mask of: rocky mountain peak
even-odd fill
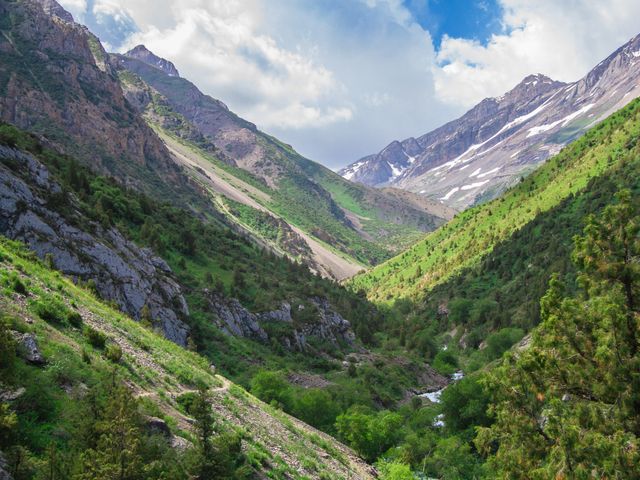
[[[521,104],[541,96],[550,91],[554,90],[566,84],[563,82],[556,81],[543,74],[537,73],[525,77],[519,84],[502,96],[497,99],[500,103],[508,102],[509,103],[519,103]]]
[[[173,63],[163,58],[159,57],[146,48],[144,45],[138,45],[131,50],[125,53],[125,56],[139,60],[162,71],[168,75],[174,77],[178,77],[180,76],[178,71]]]
[[[55,0],[38,0],[38,3],[40,3],[45,13],[51,16],[59,18],[67,22],[73,23],[74,21],[73,16],[67,11]]]

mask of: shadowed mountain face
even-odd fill
[[[414,192],[457,208],[465,208],[476,203],[494,198],[539,164],[559,151],[562,147],[582,134],[589,128],[640,95],[640,34],[617,50],[578,81],[569,84],[555,81],[540,74],[527,76],[521,83],[501,97],[485,99],[460,118],[420,137],[393,142],[379,153],[365,157],[338,172],[345,178],[373,186],[393,186]]]

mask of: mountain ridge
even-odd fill
[[[637,81],[640,77],[640,35],[637,35],[598,64],[581,79],[571,83],[557,82],[541,74],[529,75],[511,90],[500,97],[484,99],[461,117],[417,138],[411,137],[401,142],[394,141],[379,153],[362,158],[339,172],[344,177],[370,185],[383,186],[389,185],[415,192],[459,209],[494,198],[569,142],[581,135],[591,126],[640,95],[640,87]]]

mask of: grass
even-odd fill
[[[379,303],[389,303],[402,298],[416,298],[463,270],[477,264],[498,244],[531,221],[538,215],[553,208],[566,198],[583,190],[591,179],[602,174],[623,157],[631,142],[635,142],[640,134],[640,102],[636,100],[595,127],[580,139],[566,147],[557,155],[498,199],[458,214],[454,219],[431,234],[407,251],[364,274],[354,277],[350,283],[352,288],[366,290],[369,298]]]
[[[19,416],[19,431],[22,439],[36,455],[45,455],[47,445],[71,420],[76,398],[72,392],[84,385],[91,385],[114,372],[138,393],[151,393],[141,398],[141,408],[145,414],[164,418],[174,433],[189,437],[189,433],[181,430],[185,424],[172,413],[183,408],[180,394],[201,383],[214,388],[223,385],[213,373],[207,360],[172,343],[100,301],[93,293],[52,270],[21,244],[0,236],[0,309],[3,317],[10,320],[12,329],[34,334],[48,365],[42,368],[18,362],[15,374],[17,385],[25,385],[26,391],[19,401],[19,408],[26,408]],[[282,424],[291,434],[282,438],[269,438],[268,446],[253,433],[264,430],[264,425],[247,423],[247,411],[263,410],[268,417],[272,409],[233,384],[229,391],[213,393],[217,412],[223,412],[218,422],[225,431],[246,428],[249,434],[245,436],[247,453],[254,466],[273,478],[303,478],[291,464],[296,463],[310,470],[329,475],[330,467],[317,459],[316,447],[328,453],[340,451],[328,439],[326,443],[316,441],[303,426],[294,426],[291,420],[275,413],[270,421]],[[94,348],[81,329],[65,323],[44,321],[25,300],[50,304],[54,290],[66,309],[81,312],[85,323],[105,335],[107,346],[119,345],[125,355],[110,358]],[[353,467],[341,457],[330,461],[348,470]],[[14,290],[16,276],[24,287],[20,294]],[[281,454],[273,455],[270,450],[275,444]],[[135,345],[145,345],[145,350],[138,350]]]

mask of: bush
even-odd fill
[[[251,381],[251,392],[266,403],[275,404],[280,407],[285,407],[290,406],[292,402],[291,397],[291,387],[289,383],[281,372],[271,371],[261,371],[254,376]]]
[[[59,325],[65,325],[68,321],[69,311],[65,304],[59,299],[52,296],[44,296],[32,304],[34,311],[40,318],[48,323]]]
[[[123,354],[121,347],[115,343],[110,343],[107,347],[104,353],[105,357],[110,361],[114,363],[119,363],[122,358]]]
[[[77,312],[72,311],[68,313],[67,319],[70,325],[76,328],[81,328],[83,324],[83,320],[81,315]]]
[[[487,337],[487,341],[486,354],[489,360],[492,360],[500,357],[510,348],[524,337],[524,332],[522,329],[509,327],[500,330]]]
[[[100,349],[104,348],[107,338],[105,334],[89,326],[85,326],[84,331],[84,335],[92,346]]]
[[[458,360],[455,354],[449,350],[441,350],[435,357],[432,366],[438,372],[443,375],[450,375],[454,373],[458,368]]]
[[[11,279],[10,280],[10,288],[15,292],[24,295],[26,295],[28,291],[26,287],[19,277],[16,275],[12,275]]]

